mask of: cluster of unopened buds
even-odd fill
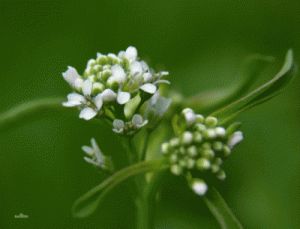
[[[204,195],[208,189],[208,186],[204,179],[209,173],[215,174],[220,180],[225,180],[226,175],[221,166],[223,162],[231,153],[233,149],[239,142],[243,140],[243,136],[242,132],[237,130],[239,125],[235,123],[225,128],[218,124],[218,119],[211,116],[205,117],[199,114],[195,114],[193,110],[189,108],[183,110],[178,124],[181,130],[177,135],[177,136],[162,144],[162,153],[167,157],[170,164],[170,169],[173,174],[186,176],[191,187],[197,195]]]
[[[169,81],[162,79],[169,73],[164,71],[156,72],[148,66],[146,62],[139,59],[136,48],[130,46],[124,51],[119,52],[117,55],[111,53],[106,55],[98,53],[96,58],[88,61],[86,69],[81,76],[74,67],[68,67],[67,71],[63,73],[63,77],[67,81],[74,91],[68,95],[68,101],[62,104],[67,107],[78,107],[80,111],[79,117],[86,120],[89,120],[97,116],[107,118],[114,123],[114,131],[123,134],[131,133],[135,130],[147,124],[139,110],[142,104],[147,101],[157,92],[159,85],[164,83],[169,84]],[[128,108],[134,111],[128,112]]]

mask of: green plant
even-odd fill
[[[292,79],[296,71],[292,50],[288,51],[282,68],[271,80],[249,92],[257,77],[264,68],[270,62],[271,58],[258,55],[253,56],[246,61],[242,73],[243,80],[238,87],[217,90],[203,93],[184,99],[176,93],[170,93],[164,85],[169,83],[165,78],[169,72],[157,72],[150,68],[145,61],[140,60],[134,47],[130,47],[125,51],[121,51],[118,55],[112,54],[104,55],[98,53],[96,59],[90,59],[84,72],[81,76],[72,66],[63,74],[63,78],[68,82],[73,91],[68,96],[68,101],[62,103],[66,107],[77,107],[80,111],[79,117],[85,120],[98,119],[107,122],[113,130],[122,140],[128,161],[125,168],[117,168],[108,154],[101,151],[95,139],[91,139],[91,146],[82,146],[86,161],[105,174],[107,178],[78,199],[71,210],[74,217],[84,218],[90,215],[100,206],[103,199],[112,190],[125,180],[132,178],[132,185],[135,189],[135,202],[137,210],[137,228],[154,228],[153,213],[155,209],[156,201],[155,197],[164,173],[168,171],[177,176],[184,176],[192,191],[202,198],[222,228],[242,228],[241,224],[231,211],[219,192],[215,189],[210,181],[216,177],[221,180],[225,179],[226,175],[221,165],[231,153],[235,146],[243,140],[243,134],[240,130],[240,123],[234,122],[229,124],[237,115],[276,96]],[[50,98],[29,102],[16,107],[0,115],[0,128],[6,128],[22,119],[29,117],[32,113],[50,109],[63,109],[60,98]],[[156,135],[154,140],[150,138],[160,125],[165,129],[165,135]],[[158,141],[162,149],[160,153],[151,152],[151,144],[157,144]],[[144,138],[136,138],[140,134]]]

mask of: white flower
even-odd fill
[[[115,119],[113,122],[113,130],[115,133],[119,133],[119,134],[124,132],[124,129],[125,125],[124,121],[119,119]]]
[[[91,142],[91,146],[82,146],[82,150],[86,153],[86,156],[84,158],[85,161],[95,166],[104,170],[112,171],[113,170],[113,166],[110,158],[104,155],[100,149],[95,139],[93,137],[90,142]]]
[[[193,110],[189,108],[185,108],[182,112],[182,114],[183,114],[187,125],[190,126],[194,124],[196,120],[196,115]]]
[[[104,158],[105,158],[99,147],[96,142],[94,138],[92,138],[91,141],[91,146],[82,146],[82,149],[87,155],[88,156],[83,158],[88,162],[99,167],[103,167],[104,165]]]
[[[138,129],[144,126],[148,123],[148,120],[144,120],[142,116],[140,114],[137,114],[133,115],[132,119],[132,123],[134,127]]]
[[[231,149],[238,144],[243,140],[243,133],[241,131],[237,131],[233,133],[233,134],[228,141],[228,145]]]
[[[192,183],[191,187],[196,194],[202,196],[207,192],[208,188],[207,184],[202,180],[200,179],[194,179],[192,182]]]

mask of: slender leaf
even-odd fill
[[[231,84],[232,86],[227,87],[227,88],[211,90],[202,92],[185,100],[183,106],[186,107],[190,107],[197,111],[202,112],[215,109],[223,106],[233,101],[241,96],[247,92],[255,82],[260,75],[261,72],[265,69],[267,65],[273,61],[273,57],[260,55],[261,54],[257,54],[247,57],[243,63],[241,69],[238,73],[236,77],[240,82]]]
[[[157,170],[167,169],[168,165],[162,160],[152,160],[150,161],[145,161],[137,163],[120,170],[111,176],[89,191],[81,197],[75,202],[73,206],[72,211],[73,216],[81,218],[86,217],[92,214],[96,210],[100,203],[103,199],[111,190],[124,181],[129,178],[136,175]]]
[[[241,229],[243,228],[241,224],[230,209],[221,195],[215,188],[211,188],[206,195],[205,194],[204,200],[207,206],[211,212],[218,222],[221,228],[224,229]]]
[[[281,69],[272,79],[251,92],[245,96],[211,114],[219,118],[225,122],[231,119],[240,113],[262,103],[270,99],[279,94],[282,90],[291,80],[295,74],[296,68],[293,58],[293,54],[292,50],[289,50],[286,55],[284,63]]]
[[[23,121],[30,118],[35,114],[39,114],[53,110],[63,110],[64,108],[61,104],[63,100],[63,98],[45,98],[43,99],[38,99],[27,102],[16,106],[7,111],[0,114],[0,130],[5,128],[18,122]]]

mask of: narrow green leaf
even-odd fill
[[[256,54],[248,57],[243,61],[241,69],[238,73],[236,78],[240,81],[238,83],[234,83],[229,87],[227,88],[211,90],[202,92],[185,100],[183,106],[186,107],[190,107],[199,112],[204,112],[218,108],[223,106],[233,101],[241,96],[247,92],[255,82],[260,75],[261,72],[265,69],[267,65],[273,61],[273,57],[260,55],[261,54]]]
[[[224,229],[241,229],[243,228],[241,224],[230,209],[221,195],[215,188],[210,188],[208,192],[204,197],[204,201],[211,212],[218,222],[221,228]]]
[[[153,171],[165,169],[169,166],[162,160],[152,160],[150,161],[146,161],[140,162],[122,169],[117,172],[111,176],[89,191],[77,200],[75,202],[72,208],[72,213],[74,217],[82,218],[90,215],[96,210],[100,203],[107,194],[115,187],[127,179],[131,177],[136,175]]]
[[[63,110],[64,108],[61,104],[63,100],[63,98],[45,98],[43,99],[38,99],[27,102],[16,106],[7,111],[0,114],[0,130],[5,128],[18,122],[23,121],[26,119],[32,118],[33,115],[38,114],[39,114],[53,110]]]
[[[295,74],[296,68],[293,58],[293,54],[292,50],[289,50],[286,55],[284,64],[281,69],[272,79],[251,92],[245,96],[226,106],[222,108],[211,114],[211,115],[215,116],[219,118],[224,122],[225,122],[233,118],[240,113],[262,103],[270,99],[279,94],[282,90],[291,80]]]

